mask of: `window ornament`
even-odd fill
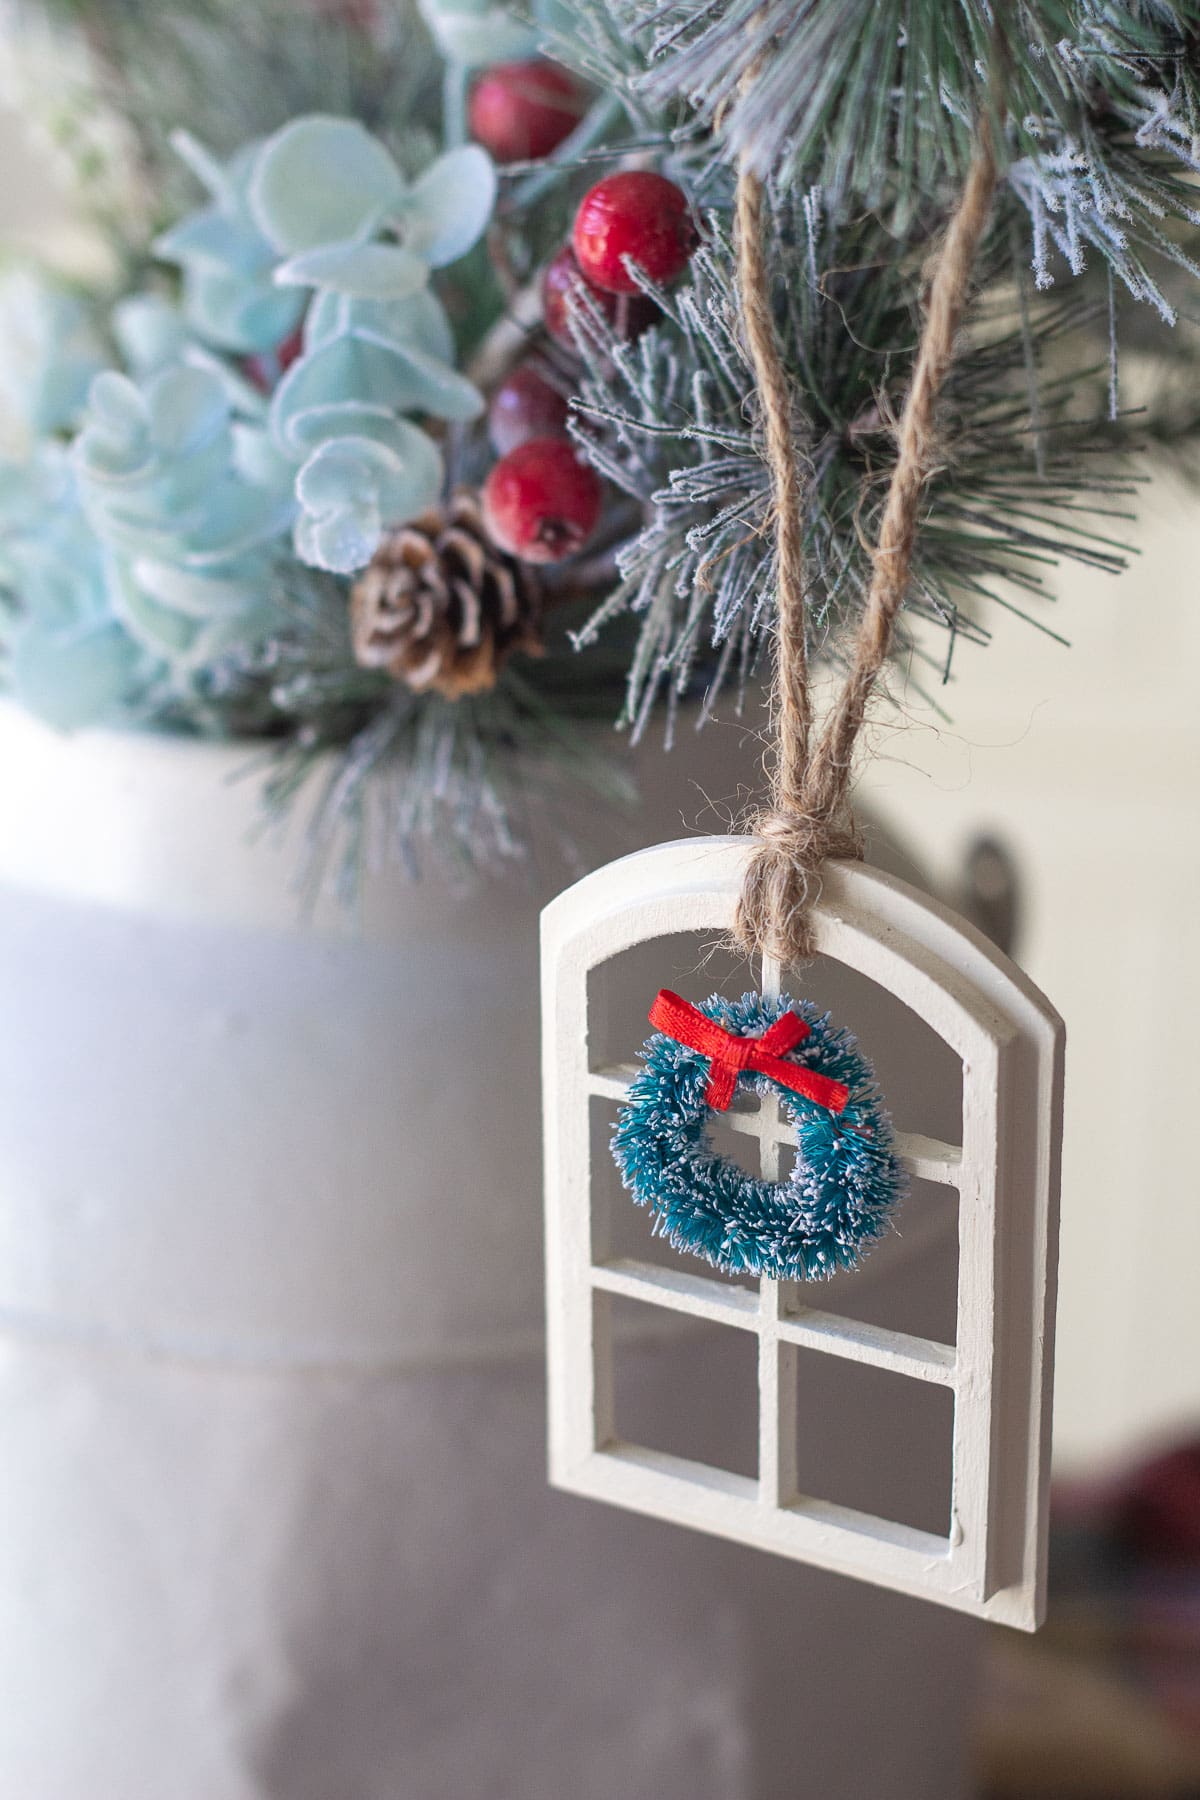
[[[962,1068],[962,1141],[944,1142],[923,1133],[921,1118],[898,1118],[889,1153],[908,1177],[956,1190],[959,1204],[959,1277],[955,1341],[936,1342],[823,1310],[817,1285],[763,1274],[755,1293],[682,1251],[670,1266],[611,1253],[594,1192],[589,1104],[596,1096],[627,1106],[646,1070],[594,1063],[589,1051],[589,974],[634,947],[686,933],[725,935],[732,929],[754,841],[731,837],[694,839],[646,850],[596,871],[555,900],[542,915],[550,1474],[559,1487],[1030,1630],[1040,1621],[1044,1592],[1063,1058],[1062,1022],[1028,979],[965,921],[898,880],[851,861],[829,862],[809,924],[815,953],[851,968],[896,997],[949,1046]],[[803,1494],[798,1481],[795,1417],[799,1351],[816,1351],[948,1388],[954,1396],[952,1502],[944,1536]],[[614,1415],[612,1297],[621,1296],[756,1336],[758,1349],[758,1467],[756,1480],[621,1440]],[[726,1121],[755,1145],[763,1184],[780,1184],[799,1136],[794,1109],[819,1105],[758,1070],[737,1080]],[[785,1015],[780,966],[766,956],[759,963],[761,999],[725,1003],[731,1027]],[[824,1071],[824,1026],[800,1004],[812,1069]],[[708,1093],[713,1059],[688,1051],[698,1105]],[[835,1058],[827,1072],[852,1091],[869,1079]],[[905,1214],[921,1205],[919,1191],[904,1203]]]

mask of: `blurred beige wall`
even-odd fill
[[[954,715],[948,726],[910,696],[902,723],[881,730],[864,789],[941,882],[951,882],[970,838],[981,829],[996,832],[1016,857],[1026,906],[1018,957],[1061,1010],[1069,1028],[1055,1447],[1061,1465],[1115,1456],[1200,1420],[1200,1316],[1194,1275],[1200,1263],[1200,1178],[1196,1156],[1200,939],[1196,922],[1200,875],[1200,724],[1195,699],[1200,644],[1200,496],[1163,477],[1141,495],[1132,567],[1119,579],[1071,567],[1054,578],[1058,601],[1041,611],[1071,642],[1065,649],[1010,615],[994,616],[995,642],[987,651],[960,649],[954,683],[940,696]],[[1128,524],[1110,519],[1111,536],[1126,536]]]

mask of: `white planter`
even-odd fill
[[[245,752],[100,735],[63,742],[7,711],[0,718],[0,1441],[0,1795],[18,1800],[673,1800],[863,1800],[948,1800],[960,1794],[973,1627],[944,1613],[549,1493],[543,1480],[536,912],[564,870],[453,901],[441,889],[375,882],[361,932],[335,919],[302,926],[285,879],[296,851],[247,844],[254,784],[226,782]],[[637,819],[587,825],[592,860],[678,831],[703,806],[694,791],[732,792],[728,736],[713,733],[683,765],[646,758],[657,790]],[[666,1418],[689,1382],[725,1404],[728,1383],[702,1347],[669,1331],[631,1346],[640,1404]]]

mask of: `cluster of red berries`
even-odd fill
[[[603,503],[600,480],[566,435],[567,401],[560,388],[531,361],[517,366],[494,394],[489,413],[490,436],[499,458],[483,490],[485,517],[494,540],[509,553],[534,562],[556,562],[580,549],[596,528]],[[569,296],[583,288],[620,336],[635,337],[659,311],[628,272],[631,261],[662,287],[683,273],[696,239],[685,195],[672,181],[649,171],[626,171],[605,178],[586,193],[577,211],[571,240],[550,261],[542,280],[543,320],[550,337],[573,353]]]
[[[489,412],[489,433],[499,458],[483,489],[484,514],[493,539],[506,552],[531,562],[557,562],[581,549],[598,524],[602,505],[602,484],[566,434],[567,400],[551,369],[529,360],[517,366],[494,393]],[[635,338],[659,313],[628,271],[632,261],[656,284],[667,287],[683,273],[697,238],[685,195],[671,180],[649,171],[624,171],[600,180],[584,197],[576,214],[571,240],[551,260],[542,277],[543,322],[552,340],[574,355],[570,318],[572,294],[585,292],[619,337]],[[549,64],[505,64],[482,78],[473,92],[469,114],[473,134],[500,161],[549,154],[579,119],[570,77]]]

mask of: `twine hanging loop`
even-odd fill
[[[883,514],[867,600],[851,653],[849,671],[815,742],[808,666],[806,587],[803,544],[804,464],[793,426],[791,388],[774,324],[764,238],[765,195],[761,179],[744,163],[739,173],[735,223],[743,329],[760,399],[767,459],[771,473],[777,560],[777,616],[772,721],[774,737],[770,806],[750,826],[759,841],[749,866],[735,922],[734,939],[747,954],[767,954],[790,966],[813,954],[811,912],[820,894],[822,865],[829,858],[862,858],[862,838],[848,798],[854,752],[872,694],[892,647],[895,621],[907,591],[926,482],[935,466],[935,409],[953,354],[969,293],[972,267],[990,215],[997,170],[987,116],[980,125],[966,183],[936,261],[920,343],[898,431],[898,451]]]

